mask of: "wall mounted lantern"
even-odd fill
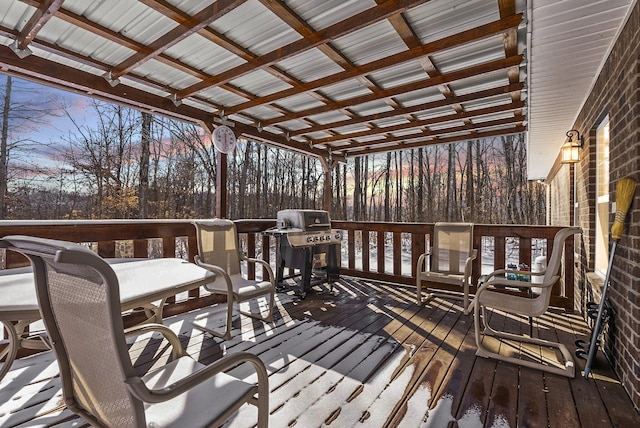
[[[584,146],[584,140],[582,135],[580,135],[579,131],[575,129],[566,132],[568,140],[562,147],[561,152],[561,163],[575,163],[579,161],[579,150]]]

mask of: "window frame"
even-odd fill
[[[607,114],[599,123],[596,129],[596,139],[595,147],[596,155],[595,178],[595,199],[594,203],[595,213],[595,242],[594,271],[604,279],[608,265],[609,243],[609,219],[610,215],[609,204],[610,198],[609,181],[609,152],[610,138],[609,134],[610,124],[610,119]]]

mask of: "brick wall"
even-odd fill
[[[551,224],[566,224],[573,212],[573,207],[566,204],[567,194],[573,180],[570,174],[576,174],[575,200],[577,204],[575,223],[585,231],[578,251],[582,267],[577,275],[576,301],[582,306],[590,298],[600,299],[597,281],[585,281],[585,273],[593,269],[594,262],[596,184],[595,139],[595,129],[605,116],[610,115],[610,202],[616,201],[615,188],[618,179],[629,176],[640,182],[640,4],[636,3],[632,13],[603,68],[573,128],[578,129],[585,137],[585,146],[581,151],[581,161],[573,167],[556,163],[547,180],[551,194],[551,201],[549,217]],[[606,332],[605,341],[606,353],[637,408],[640,406],[640,189],[636,193],[625,224],[625,234],[619,242],[611,275],[611,282],[607,295],[613,307],[614,317]],[[611,212],[609,225],[614,220]]]
[[[564,226],[568,226],[572,225],[572,194],[573,182],[572,177],[573,165],[557,165],[551,170],[555,177],[548,182],[550,197],[548,208],[550,225]]]

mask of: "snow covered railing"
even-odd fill
[[[106,220],[12,221],[0,221],[0,236],[15,235],[27,235],[83,243],[87,244],[103,258],[147,258],[176,257],[192,261],[197,252],[195,229],[189,220]],[[168,316],[211,304],[219,299],[196,289],[168,300],[163,314]],[[28,265],[27,259],[15,252],[7,251],[2,262],[2,268],[10,268]],[[137,316],[143,316],[134,312],[127,321],[135,322]]]
[[[434,224],[332,221],[332,228],[343,230],[342,259],[341,274],[370,279],[410,285],[415,285],[415,271],[417,260],[429,245],[429,237],[433,232]],[[478,249],[478,256],[474,262],[472,276],[473,292],[480,276],[511,265],[532,267],[537,258],[544,254],[550,254],[554,236],[563,227],[549,226],[504,225],[491,225],[475,224],[474,229],[474,248]],[[565,242],[563,279],[553,288],[551,305],[574,310],[574,240],[570,239]],[[447,285],[433,283],[429,287],[446,289]],[[459,291],[454,288],[447,288],[455,291]]]
[[[415,271],[417,260],[429,245],[429,238],[433,231],[433,223],[400,223],[340,221],[332,220],[332,229],[343,230],[340,274],[369,279],[409,285],[415,285]],[[554,236],[562,227],[556,226],[495,225],[474,224],[474,248],[478,248],[478,256],[474,262],[472,276],[473,292],[480,276],[511,265],[534,267],[534,262],[543,255],[550,254]],[[272,241],[262,236],[260,232],[275,225],[275,220],[247,220],[236,220],[238,231],[246,244],[244,249],[249,257],[258,257],[273,262],[275,258],[275,246]],[[551,305],[573,310],[574,306],[574,240],[570,239],[565,242],[563,278],[552,290]],[[429,284],[435,288],[447,288],[442,284]],[[247,272],[251,276],[257,273]]]
[[[190,220],[83,220],[79,221],[0,221],[0,236],[19,234],[88,243],[103,257],[177,257],[192,261],[197,251],[195,230]],[[399,223],[332,221],[332,228],[343,230],[342,254],[340,274],[401,284],[414,285],[416,260],[428,245],[434,224],[420,223]],[[481,275],[512,264],[533,266],[533,262],[545,251],[550,255],[553,236],[562,227],[550,226],[495,225],[476,224],[474,228],[474,247],[480,252],[473,266],[473,285]],[[244,251],[250,257],[257,257],[275,263],[275,244],[260,232],[276,225],[274,219],[235,220]],[[551,304],[573,310],[574,280],[574,240],[568,239],[565,244],[564,271],[563,281],[554,288]],[[194,289],[188,296],[170,301],[165,314],[169,315],[211,304],[215,298]],[[8,253],[2,267],[24,266],[28,262],[19,255]],[[251,279],[264,274],[250,269],[247,273]]]

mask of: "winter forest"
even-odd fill
[[[96,119],[90,122],[80,120],[72,109],[59,99],[42,97],[31,84],[5,75],[0,82],[1,109],[0,176],[0,219],[62,219],[207,218],[215,215],[217,157],[209,138],[201,127],[87,98],[84,104],[85,113]],[[526,150],[524,135],[495,138],[346,158],[346,163],[335,163],[332,175],[331,218],[337,220],[410,222],[463,221],[491,224],[545,224],[545,194],[544,185],[526,180]],[[228,158],[228,218],[275,218],[278,209],[307,208],[322,209],[325,175],[319,160],[240,138],[235,150]],[[54,117],[64,117],[71,126],[63,130],[49,125]]]

